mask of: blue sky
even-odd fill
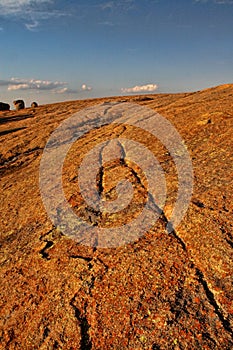
[[[35,100],[41,103],[144,92],[167,92],[192,91],[225,83],[232,83],[233,73],[233,0],[107,0],[65,0],[0,0],[0,38],[1,42],[0,65],[0,101],[11,102],[15,99],[24,98],[27,103]]]

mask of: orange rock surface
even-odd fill
[[[0,112],[0,214],[1,253],[0,258],[0,349],[41,349],[87,350],[92,349],[162,349],[233,349],[233,270],[232,257],[233,235],[232,213],[233,173],[233,85],[229,84],[192,93],[166,94],[73,101],[15,111]],[[182,221],[170,234],[165,229],[177,196],[178,182],[174,160],[164,147],[143,131],[136,132],[130,125],[107,125],[89,132],[75,142],[67,154],[62,173],[64,194],[72,210],[91,226],[108,228],[123,226],[140,213],[147,200],[147,179],[136,163],[118,159],[103,164],[97,179],[97,187],[107,202],[117,198],[116,186],[120,179],[126,178],[132,183],[134,192],[132,203],[120,212],[107,214],[92,210],[86,204],[78,188],[78,168],[85,154],[100,142],[115,138],[133,139],[144,144],[156,156],[166,176],[167,196],[164,209],[156,223],[142,236],[128,244],[114,248],[103,248],[86,246],[63,234],[62,229],[53,225],[44,207],[39,188],[39,171],[42,154],[49,137],[62,121],[84,108],[102,104],[107,106],[122,101],[134,103],[150,108],[169,120],[183,138],[192,161],[194,176],[194,186],[190,205]],[[120,158],[123,153],[120,142],[115,147]],[[106,146],[104,151],[107,155],[113,151]]]

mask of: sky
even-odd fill
[[[27,105],[36,100],[40,104],[96,97],[150,93],[194,91],[226,83],[233,83],[233,0],[65,0],[0,0],[0,101],[12,104],[13,100],[23,98]]]

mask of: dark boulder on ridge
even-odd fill
[[[10,110],[10,105],[6,103],[0,102],[0,111],[5,111]]]
[[[25,104],[23,100],[16,100],[14,101],[13,102],[13,103],[17,111],[25,108]]]

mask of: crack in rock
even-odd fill
[[[215,298],[213,293],[209,287],[207,282],[204,278],[204,276],[202,272],[197,268],[196,269],[196,274],[200,283],[203,287],[207,298],[209,302],[212,306],[214,308],[215,312],[217,315],[222,324],[223,328],[233,337],[233,331],[229,322],[224,316],[223,312],[221,310]]]
[[[89,332],[91,325],[88,320],[87,313],[88,313],[87,309],[88,305],[92,305],[90,299],[93,299],[92,291],[95,285],[96,278],[98,277],[98,274],[93,271],[98,262],[104,267],[104,271],[102,271],[101,276],[101,280],[108,270],[108,266],[102,261],[102,259],[97,256],[92,258],[88,258],[80,256],[75,256],[75,258],[84,260],[88,263],[87,266],[88,269],[91,273],[88,279],[85,284],[87,286],[87,290],[85,292],[86,296],[86,300],[81,308],[77,306],[76,299],[78,295],[77,292],[71,300],[70,304],[74,311],[75,318],[77,319],[80,326],[81,336],[80,346],[80,350],[89,350],[93,349],[92,343]]]
[[[91,350],[92,348],[92,343],[90,339],[89,333],[90,325],[88,322],[86,315],[86,313],[87,303],[85,303],[83,311],[78,309],[78,308],[75,304],[75,302],[76,294],[72,299],[70,303],[71,307],[73,308],[75,317],[78,321],[80,326],[81,336],[80,346],[80,350]]]
[[[185,243],[180,237],[175,230],[171,225],[172,225],[169,221],[164,212],[156,203],[153,197],[149,192],[148,195],[151,203],[153,203],[153,208],[151,207],[152,210],[156,210],[156,211],[160,216],[160,218],[164,223],[167,228],[167,230],[169,229],[170,234],[173,235],[182,247],[184,251],[187,251],[186,245]],[[126,152],[124,148],[124,147],[120,141],[119,140],[117,144],[120,148],[120,153],[121,157],[120,160],[120,164],[130,170],[130,171],[139,185],[144,189],[146,190],[146,189],[138,173],[130,166],[126,160]],[[100,166],[101,164],[99,176],[97,183],[98,190],[100,195],[102,195],[104,188],[103,180],[104,176],[104,170],[105,170],[103,162],[103,153],[106,147],[108,147],[108,142],[101,150],[99,158]],[[125,130],[123,130],[122,134]],[[101,212],[100,215],[101,217]]]
[[[71,255],[70,258],[75,259],[79,259],[83,260],[87,262],[91,262],[93,259],[94,258],[85,257],[78,255]]]
[[[48,339],[48,337],[50,333],[50,329],[47,327],[45,327],[44,330],[43,334],[42,339],[39,344],[39,348],[45,341],[47,337]]]
[[[22,153],[17,153],[14,155],[10,157],[6,160],[1,162],[0,165],[0,167],[10,166],[18,160],[24,156],[30,155],[38,151],[41,152],[38,155],[43,152],[43,148],[37,147],[36,147],[32,149]]]
[[[42,258],[46,260],[50,260],[49,254],[48,254],[47,250],[53,246],[54,244],[54,242],[52,241],[45,241],[46,243],[45,247],[39,251],[39,254],[41,254]]]
[[[216,301],[213,293],[210,289],[207,283],[204,278],[203,273],[195,266],[199,282],[200,282],[204,289],[208,300],[214,309],[225,330],[233,337],[233,332],[230,325],[229,321],[225,318],[221,310]],[[122,158],[121,160],[121,164],[129,168],[137,182],[144,188],[145,188],[138,173],[128,165],[126,161],[125,162],[126,154],[123,145],[119,142],[121,149]],[[152,209],[157,211],[160,214],[160,218],[164,223],[167,228],[169,225],[169,221],[164,212],[159,208],[151,194],[148,194],[151,203],[153,203],[153,207]],[[187,252],[186,244],[185,243],[172,226],[170,234],[172,234],[180,245],[181,245],[184,251]],[[203,202],[197,201],[193,201],[193,204],[200,208],[204,208],[205,206]],[[206,331],[205,335],[206,339],[212,340],[214,347],[216,344],[215,340],[211,338],[211,337]],[[179,310],[175,310],[177,311],[177,316],[179,316]],[[104,170],[102,162],[102,174]],[[101,188],[103,192],[103,184],[101,184]],[[103,180],[103,173],[101,178]],[[184,306],[185,309],[185,305]]]

